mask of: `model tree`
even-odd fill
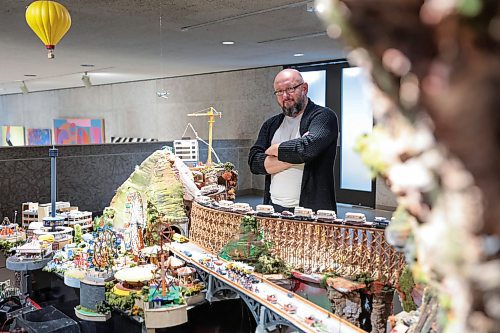
[[[499,179],[500,151],[500,34],[499,23],[500,7],[497,0],[406,0],[373,1],[369,0],[316,0],[317,5],[324,7],[321,16],[327,24],[327,32],[331,37],[340,38],[348,45],[347,51],[350,62],[362,66],[371,72],[375,88],[374,111],[377,125],[372,135],[360,141],[358,148],[375,173],[384,178],[398,198],[401,210],[408,212],[408,218],[389,227],[388,235],[409,227],[411,231],[404,246],[416,281],[427,283],[431,290],[425,299],[420,320],[410,331],[415,332],[429,331],[431,326],[436,330],[451,332],[495,332],[500,326],[498,311],[500,284],[498,273],[500,269],[500,183]]]

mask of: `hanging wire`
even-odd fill
[[[168,98],[168,93],[165,89],[163,80],[165,76],[164,71],[164,63],[163,59],[164,49],[163,32],[162,15],[162,3],[160,0],[160,6],[159,10],[160,14],[159,19],[159,25],[160,47],[160,77],[161,78],[157,79],[162,81],[160,85],[161,89],[157,92],[157,96],[163,98]]]

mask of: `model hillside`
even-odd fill
[[[115,195],[112,200],[110,205],[117,213],[114,219],[114,226],[119,228],[134,224],[141,226],[145,226],[146,206],[147,202],[153,202],[160,214],[168,220],[175,221],[186,218],[183,206],[183,187],[181,183],[178,179],[178,173],[174,166],[175,156],[164,150],[158,150],[141,163],[130,176],[117,190]]]

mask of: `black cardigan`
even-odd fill
[[[335,194],[334,173],[334,165],[338,134],[338,123],[336,114],[330,109],[315,104],[309,99],[300,123],[300,133],[301,137],[280,143],[278,151],[278,160],[295,164],[305,163],[301,187],[300,206],[313,209],[315,211],[319,209],[328,209],[337,211]],[[272,138],[284,119],[284,113],[269,118],[261,127],[256,143],[251,147],[248,162],[252,173],[265,175],[265,185],[264,204],[271,204],[270,191],[271,176],[265,171],[264,162],[266,156],[265,151],[271,144]]]

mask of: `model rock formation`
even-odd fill
[[[178,174],[173,165],[175,157],[165,150],[158,150],[141,163],[124,183],[117,189],[116,193],[111,202],[110,206],[115,209],[116,213],[113,223],[115,228],[122,228],[134,225],[144,229],[146,222],[146,211],[148,202],[153,203],[159,213],[165,220],[172,221],[178,221],[187,219],[184,209],[183,198],[183,185],[178,179]]]

